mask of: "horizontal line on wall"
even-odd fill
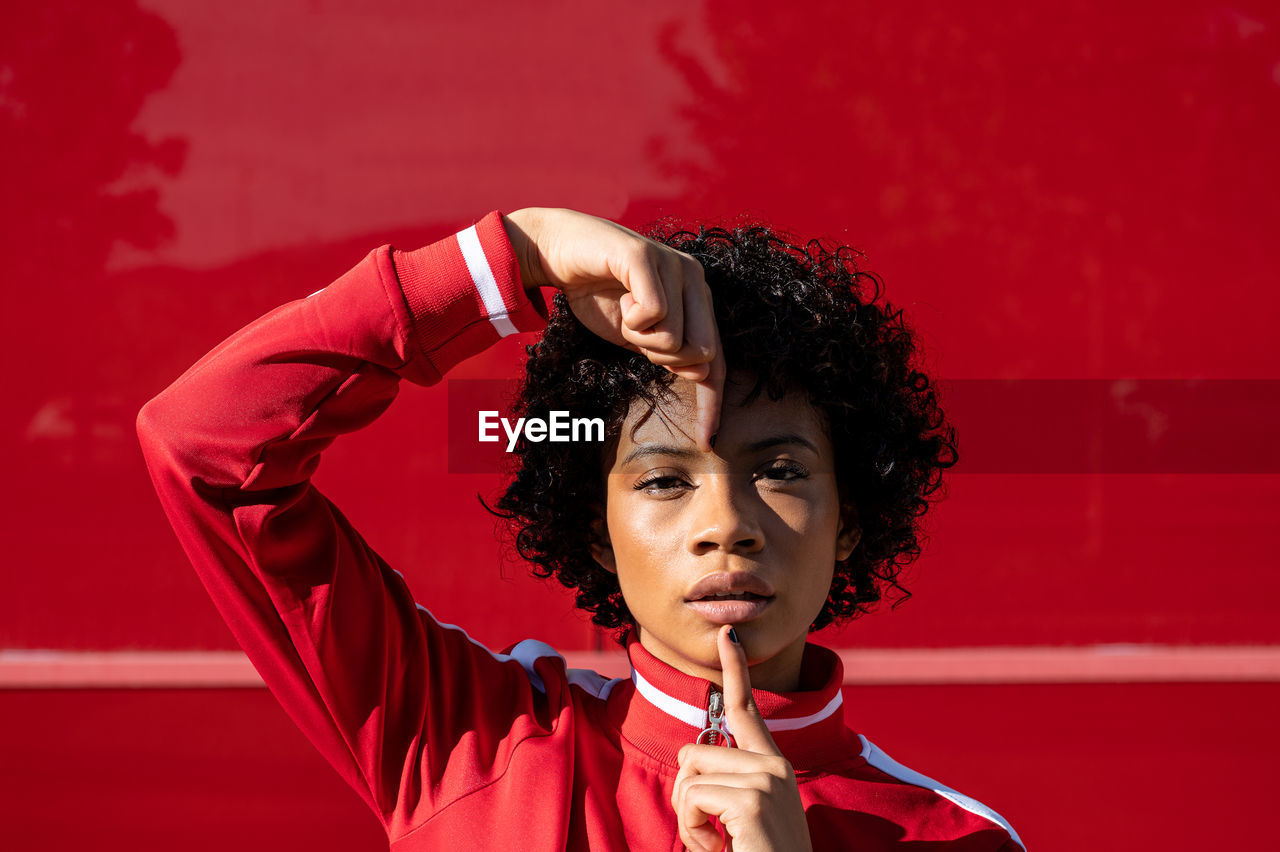
[[[1073,647],[1024,646],[933,649],[837,649],[844,663],[845,685],[901,685],[1166,682],[1280,682],[1280,646],[1170,646],[1115,644]],[[134,651],[84,652],[40,650],[0,650],[0,689],[247,688],[264,686],[261,678],[243,653],[236,651]],[[570,668],[592,669],[610,677],[627,676],[630,668],[622,651],[565,653]]]

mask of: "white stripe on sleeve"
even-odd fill
[[[963,809],[991,821],[1006,830],[1014,841],[1025,850],[1025,845],[1007,820],[990,808],[974,799],[965,795],[895,761],[863,736],[858,734],[863,745],[862,756],[871,765],[891,776],[908,783],[928,789]]]
[[[463,257],[491,322],[501,337],[517,333],[517,329],[508,318],[508,311],[480,242],[476,228],[474,225],[456,234]]]

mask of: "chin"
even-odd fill
[[[770,630],[767,626],[746,623],[735,626],[746,653],[749,665],[755,665],[769,660],[793,645],[807,641],[808,635],[807,629],[801,633],[789,636],[789,638],[780,637],[776,630]]]

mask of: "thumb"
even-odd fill
[[[731,735],[739,748],[760,754],[781,755],[752,697],[748,664],[745,651],[737,638],[736,632],[730,624],[722,627],[718,635],[718,647],[722,669],[724,701]]]

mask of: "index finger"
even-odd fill
[[[697,430],[696,441],[700,450],[709,451],[715,447],[713,441],[718,430],[721,413],[726,370],[723,353],[719,350],[710,364],[707,377],[695,385],[695,397],[697,421]]]
[[[697,425],[695,440],[700,450],[707,452],[714,448],[713,440],[718,430],[726,375],[726,364],[711,299],[710,291],[699,275],[690,297],[694,303],[685,310],[686,337],[703,345],[709,345],[714,354],[709,364],[705,378],[698,381],[695,386]]]
[[[731,625],[723,626],[718,635],[718,647],[722,669],[724,702],[731,735],[740,748],[762,754],[782,756],[752,698],[748,665],[745,651],[741,645],[730,638]]]

